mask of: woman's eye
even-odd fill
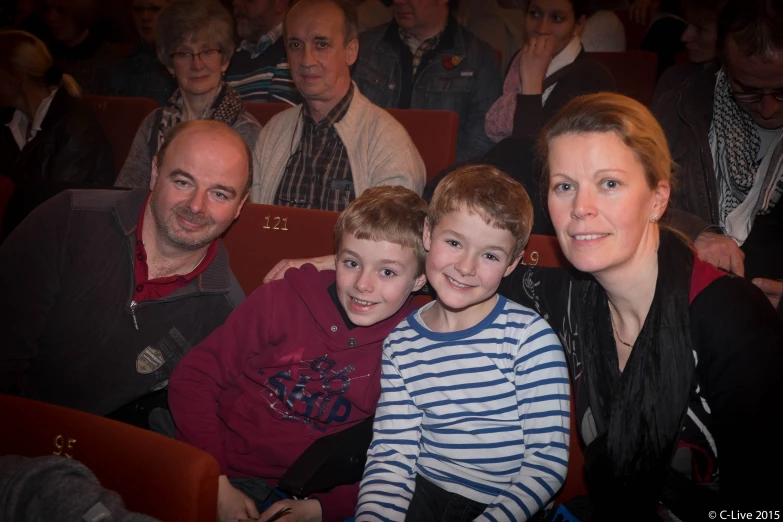
[[[564,19],[563,18],[558,16],[554,16],[553,19],[554,22],[559,23],[563,22]]]
[[[619,182],[615,180],[606,180],[603,182],[603,186],[608,189],[614,189],[618,187],[619,186]]]
[[[559,184],[555,184],[553,188],[555,192],[564,192],[568,191],[572,189],[572,185],[568,183],[557,183]]]

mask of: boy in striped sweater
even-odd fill
[[[563,350],[553,330],[537,313],[497,294],[498,283],[518,265],[532,227],[532,204],[522,185],[487,164],[460,168],[442,180],[434,193],[423,237],[427,251],[426,275],[438,298],[410,315],[384,340],[380,397],[374,423],[374,435],[360,489],[356,521],[526,521],[547,504],[565,481],[569,449],[569,377]]]

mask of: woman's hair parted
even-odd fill
[[[54,64],[52,56],[46,45],[38,38],[30,33],[24,31],[11,29],[1,29],[0,34],[0,49],[4,50],[0,55],[0,68],[11,74],[20,73],[47,87],[64,87],[71,96],[77,97],[81,96],[81,90],[75,79],[70,74],[56,74],[57,82],[51,83],[49,77]]]
[[[436,188],[430,204],[428,220],[431,228],[435,227],[446,214],[464,209],[477,214],[488,224],[495,228],[509,231],[516,240],[516,244],[512,259],[521,253],[528,241],[533,223],[533,207],[527,192],[521,184],[493,166],[484,164],[462,166],[443,178]]]
[[[543,168],[542,183],[542,194],[546,194],[549,189],[548,155],[550,146],[553,140],[564,135],[578,135],[594,133],[614,133],[633,153],[644,169],[647,183],[651,189],[655,189],[661,180],[673,184],[673,163],[665,135],[659,123],[646,107],[634,99],[615,93],[603,92],[576,97],[570,101],[544,128],[539,137],[538,144],[538,155]]]
[[[361,240],[385,241],[413,249],[417,260],[417,276],[424,273],[426,254],[423,244],[423,231],[425,219],[427,215],[427,204],[418,194],[401,186],[375,186],[367,189],[348,206],[338,217],[334,230],[334,250],[337,255],[340,251],[343,235],[349,233]]]
[[[221,50],[221,62],[225,65],[231,58],[234,51],[234,21],[230,13],[216,0],[172,0],[160,13],[155,28],[155,34],[158,59],[168,68],[172,67],[172,60],[170,56],[179,44],[189,39],[202,37]]]

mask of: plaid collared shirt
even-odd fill
[[[282,24],[275,27],[265,34],[260,37],[258,41],[254,43],[244,40],[241,42],[237,50],[241,50],[250,53],[252,59],[256,58],[281,37],[283,33]]]
[[[420,41],[406,31],[401,28],[398,29],[400,38],[405,45],[409,48],[413,56],[412,63],[412,74],[415,76],[424,54],[437,47],[438,44],[443,33],[443,31],[434,36],[423,41]]]
[[[353,98],[354,88],[352,83],[347,93],[329,113],[320,121],[316,123],[312,118],[306,103],[302,104],[302,133],[298,149],[291,154],[277,192],[275,204],[279,205],[335,211],[343,211],[356,196],[347,150],[334,127],[346,114]]]

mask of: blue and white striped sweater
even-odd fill
[[[564,481],[567,469],[569,436],[569,390],[568,371],[561,345],[547,322],[531,310],[499,296],[493,311],[481,322],[469,330],[439,334],[428,330],[419,316],[429,305],[410,315],[385,339],[382,364],[382,392],[376,413],[373,438],[359,494],[357,521],[382,520],[403,520],[414,491],[416,473],[445,489],[489,506],[477,521],[526,520],[547,503]]]

